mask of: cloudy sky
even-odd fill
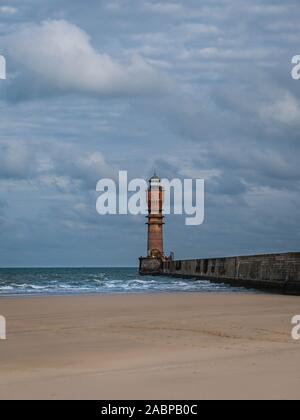
[[[206,213],[204,225],[187,228],[181,216],[168,216],[165,228],[165,248],[181,258],[300,250],[299,218],[300,152],[300,82],[291,78],[291,58],[300,52],[300,0],[271,1],[265,0],[184,0],[179,1],[105,0],[0,0],[0,53],[6,57],[8,79],[0,83],[0,266],[90,266],[135,265],[138,256],[146,253],[146,229],[143,216],[99,216],[96,212],[96,183],[102,177],[116,177],[119,170],[128,170],[130,177],[148,177],[155,169],[163,177],[189,177],[206,178]]]

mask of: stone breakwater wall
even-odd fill
[[[235,286],[260,289],[283,293],[300,295],[300,252],[292,252],[288,253],[230,257],[220,258],[197,259],[185,260],[168,260],[161,263],[160,269],[161,275],[186,278],[197,278],[210,280],[214,282],[227,283]],[[155,274],[158,274],[159,263],[155,267]],[[147,274],[151,274],[151,268]]]

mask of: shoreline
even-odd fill
[[[291,317],[300,312],[299,297],[251,293],[184,293],[127,294],[54,296],[0,297],[0,314],[5,316],[7,321],[7,341],[0,341],[0,399],[197,399],[279,399],[300,398],[300,343],[291,339]]]
[[[232,295],[236,295],[234,294],[243,295],[267,295],[290,296],[274,292],[270,292],[262,290],[249,289],[245,288],[240,288],[242,289],[238,291],[236,287],[234,291],[229,285],[228,291],[224,290],[206,291],[201,291],[197,292],[193,291],[162,291],[120,292],[82,292],[54,293],[48,293],[16,294],[0,294],[0,301],[4,299],[12,299],[35,298],[61,298],[84,297],[124,296],[133,296],[140,297],[138,296],[173,295]]]

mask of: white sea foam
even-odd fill
[[[142,293],[163,292],[167,293],[178,292],[238,292],[245,289],[232,288],[226,285],[220,284],[216,284],[203,280],[192,280],[159,276],[157,277],[138,277],[136,269],[105,269],[105,271],[98,271],[95,269],[47,269],[8,270],[0,269],[0,294],[4,295],[65,294],[94,293]]]

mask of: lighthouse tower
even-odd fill
[[[163,208],[163,190],[160,179],[155,173],[148,181],[147,197],[148,207],[147,223],[148,228],[147,251],[147,257],[140,257],[140,266],[139,270],[141,274],[161,274],[162,266],[164,260],[163,239],[163,227],[164,223]]]
[[[162,258],[164,254],[163,249],[163,227],[164,223],[163,208],[163,189],[161,185],[161,181],[159,177],[155,174],[148,180],[149,186],[147,191],[148,211],[147,222],[148,230],[147,256],[151,258]]]

